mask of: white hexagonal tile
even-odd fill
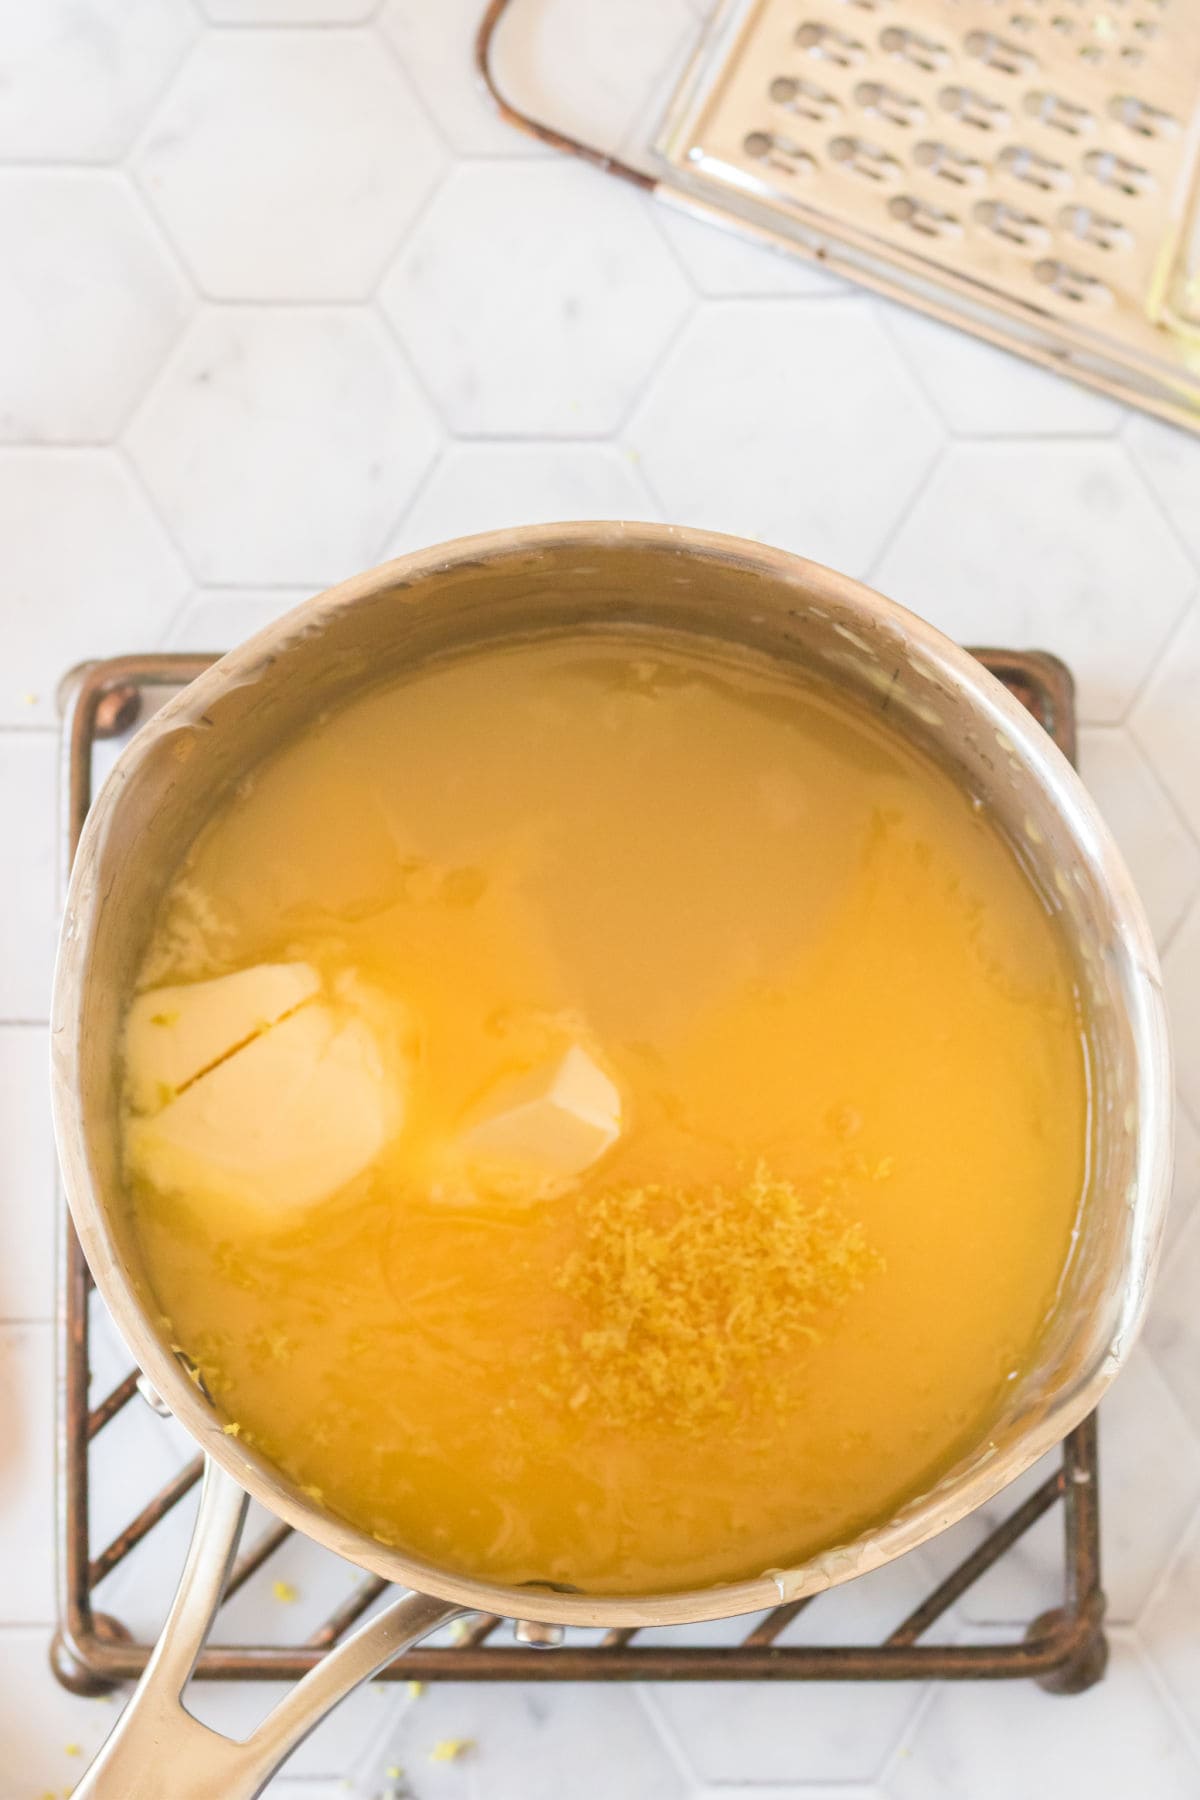
[[[880,1644],[928,1596],[937,1579],[922,1550],[908,1555],[821,1595],[793,1621],[780,1637],[780,1642],[821,1646]]]
[[[210,584],[325,585],[376,562],[385,532],[413,493],[432,460],[439,434],[431,409],[377,319],[361,310],[238,308],[210,312],[199,317],[133,422],[127,441],[144,479],[200,580]]]
[[[559,161],[459,166],[439,193],[384,282],[380,298],[454,430],[465,435],[592,436],[613,430],[624,417],[665,344],[691,305],[688,287],[637,196],[589,169]]]
[[[922,1688],[906,1683],[799,1682],[739,1683],[658,1683],[646,1689],[647,1700],[670,1733],[678,1751],[701,1783],[751,1782],[764,1784],[872,1780],[878,1773],[920,1704]]]
[[[887,1800],[881,1789],[873,1786],[849,1785],[839,1783],[834,1786],[804,1782],[800,1784],[771,1784],[766,1788],[759,1784],[727,1784],[723,1782],[718,1785],[697,1787],[689,1793],[688,1800]]]
[[[1197,1306],[1197,1296],[1200,1292],[1200,1214],[1195,1213],[1181,1231],[1155,1288],[1145,1329],[1146,1343],[1188,1421],[1193,1436],[1200,1439],[1200,1310]]]
[[[229,25],[299,25],[354,24],[367,21],[378,8],[379,0],[199,0],[202,12],[215,23]]]
[[[1142,1618],[1138,1633],[1174,1700],[1194,1732],[1200,1734],[1200,1637],[1195,1626],[1200,1615],[1200,1518],[1183,1541],[1179,1555]],[[1194,1791],[1200,1792],[1200,1779]]]
[[[0,959],[0,1020],[43,1022],[47,1019],[57,926],[56,865],[58,846],[56,823],[58,744],[53,733],[0,731],[0,841],[6,845],[4,877],[0,882],[0,944],[11,948]]]
[[[209,33],[194,53],[139,146],[134,166],[144,190],[206,293],[216,298],[351,300],[369,294],[409,222],[434,186],[444,154],[421,108],[387,50],[369,32],[316,29]]]
[[[47,1796],[69,1793],[113,1726],[118,1714],[115,1698],[80,1698],[65,1691],[56,1680],[49,1665],[50,1630],[46,1627],[24,1628],[0,1628],[0,1741],[4,1748],[4,1800],[47,1800]]]
[[[941,429],[864,299],[831,299],[793,304],[771,301],[710,304],[692,320],[629,426],[628,436],[642,457],[642,469],[666,517],[671,520],[765,539],[853,573],[862,573],[910,502],[941,441]]]
[[[1172,1197],[1166,1224],[1164,1251],[1165,1259],[1169,1260],[1196,1212],[1197,1202],[1200,1198],[1200,1135],[1181,1101],[1176,1105],[1175,1126],[1175,1165]]]
[[[1114,1641],[1106,1680],[1082,1694],[1068,1698],[1046,1694],[1030,1681],[946,1683],[937,1689],[914,1734],[889,1769],[882,1785],[892,1800],[1010,1800],[1025,1795],[1031,1800],[1130,1800],[1133,1795],[1153,1796],[1153,1800],[1193,1800],[1200,1791],[1200,1766],[1132,1642],[1118,1637]]]
[[[97,161],[116,158],[124,152],[195,35],[196,18],[187,0],[39,0],[30,6],[10,0],[0,10],[0,160]]]
[[[1195,586],[1195,574],[1118,444],[1063,442],[1053,444],[961,444],[949,450],[872,574],[873,584],[961,641],[1047,648],[1062,656],[1074,670],[1082,720],[1103,723],[1118,721]]]
[[[642,0],[610,0],[600,9],[590,0],[544,0],[514,17],[512,30],[497,37],[496,68],[503,88],[526,112],[595,148],[612,153],[621,150],[635,134],[638,160],[644,161],[645,142],[658,119],[654,106],[665,72],[679,67],[696,37],[695,19],[686,0],[658,0],[650,7]],[[649,108],[655,111],[649,125],[644,116]]]
[[[1200,561],[1200,445],[1194,434],[1165,424],[1144,414],[1131,413],[1124,434],[1125,441],[1146,478],[1195,558]]]
[[[288,1759],[286,1769],[289,1776],[332,1781],[341,1785],[340,1800],[355,1792],[354,1775],[367,1764],[373,1766],[379,1761],[377,1745],[387,1732],[392,1711],[402,1704],[394,1689],[383,1693],[370,1685],[356,1689],[334,1709]],[[278,1683],[197,1681],[188,1689],[188,1708],[201,1722],[235,1739],[246,1737],[270,1710],[291,1691],[288,1684]],[[365,1800],[373,1800],[379,1788],[365,1781],[358,1790]]]
[[[1132,873],[1157,939],[1162,943],[1176,927],[1200,887],[1200,849],[1128,733],[1119,728],[1086,728],[1079,736],[1080,771],[1113,832]]]
[[[239,1644],[269,1643],[283,1645],[304,1641],[359,1589],[364,1580],[362,1571],[299,1533],[292,1533],[268,1560],[220,1610],[221,1641]],[[271,1514],[255,1505],[243,1541],[248,1545],[263,1539],[277,1523]]]
[[[734,1782],[777,1783],[869,1781],[878,1771],[917,1706],[921,1689],[907,1684],[798,1683],[657,1684],[645,1689],[652,1713],[664,1722],[680,1754],[702,1784]],[[929,1593],[933,1584],[930,1566],[919,1553],[822,1595],[788,1627],[779,1642],[825,1646],[880,1643]],[[644,1633],[644,1642],[737,1642],[754,1621],[744,1618],[710,1626]]]
[[[1194,1117],[1200,1117],[1200,905],[1194,905],[1172,940],[1162,961],[1167,1001],[1172,1025],[1178,1089]]]
[[[1190,607],[1137,701],[1130,718],[1131,729],[1193,831],[1200,837],[1200,732],[1197,728],[1197,696],[1200,692],[1200,607]],[[1200,486],[1197,487],[1197,505],[1200,510]]]
[[[5,1446],[0,1465],[0,1601],[5,1624],[38,1624],[51,1622],[55,1616],[53,1572],[50,1557],[35,1557],[29,1553],[53,1504],[54,1387],[49,1324],[0,1325],[0,1442]]]
[[[1138,1347],[1102,1406],[1099,1419],[1102,1571],[1110,1619],[1122,1624],[1135,1620],[1172,1554],[1181,1533],[1200,1500],[1200,1451],[1163,1377],[1145,1347]],[[1064,1560],[1062,1510],[1056,1505],[968,1590],[959,1604],[963,1617],[978,1623],[1023,1626],[1048,1607],[1061,1604]],[[1036,1470],[962,1525],[925,1548],[943,1576],[1057,1466],[1057,1451],[1040,1462]],[[1147,1492],[1155,1494],[1154,1507],[1146,1507]]]
[[[610,1800],[619,1793],[621,1800],[681,1800],[685,1787],[631,1689],[620,1684],[474,1684],[434,1683],[402,1711],[383,1747],[377,1781],[387,1766],[404,1768],[413,1792],[431,1800],[479,1800],[481,1796],[519,1795],[521,1800]],[[429,1756],[439,1741],[467,1739],[472,1747],[458,1759],[432,1765]]]
[[[646,519],[658,516],[627,455],[611,446],[586,444],[455,444],[442,459],[387,547],[388,556],[461,536],[504,526],[587,519]]]
[[[603,150],[615,151],[634,120],[642,115],[662,69],[690,44],[696,25],[685,0],[609,0],[600,8],[590,0],[529,0],[514,10],[493,42],[493,66],[502,91],[514,106]],[[500,120],[475,74],[474,36],[484,9],[472,0],[387,0],[381,22],[451,144],[462,154],[529,154],[535,141]]]
[[[54,1268],[57,1174],[48,1093],[48,1038],[44,1029],[30,1026],[4,1026],[0,1028],[0,1240],[5,1248],[0,1261],[0,1320],[50,1320],[55,1311]]]
[[[483,12],[476,0],[441,0],[433,7],[425,0],[387,0],[380,16],[381,28],[395,48],[422,99],[453,149],[461,155],[514,156],[527,157],[546,154],[534,139],[502,121],[474,69],[474,39]],[[500,34],[503,41],[511,37],[511,31]]]
[[[84,659],[142,648],[155,642],[187,589],[185,574],[162,529],[126,468],[107,450],[0,450],[0,585],[6,605],[5,682],[0,691],[0,722],[24,725],[54,721],[56,685],[67,668]]]
[[[682,202],[666,201],[656,208],[653,217],[701,295],[717,298],[782,297],[842,292],[846,284],[811,261],[685,209]]]
[[[164,646],[175,651],[199,652],[210,651],[223,652],[242,642],[312,595],[304,588],[287,589],[223,588],[201,591],[190,597],[170,625],[163,639]]]
[[[7,249],[0,271],[0,439],[11,442],[101,441],[115,434],[184,323],[189,290],[124,180],[106,172],[10,170],[0,174],[0,237]]]
[[[1124,414],[1117,403],[1074,382],[912,310],[879,302],[878,309],[909,365],[950,429],[959,435],[983,437],[1099,435],[1113,431]]]

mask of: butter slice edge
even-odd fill
[[[124,1037],[126,1094],[131,1107],[138,1113],[154,1114],[182,1088],[240,1044],[273,1025],[320,992],[320,975],[308,963],[263,963],[209,980],[162,987],[139,995],[129,1007]]]

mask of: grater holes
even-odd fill
[[[792,176],[813,173],[817,166],[815,158],[801,146],[776,133],[754,131],[743,139],[743,150],[751,159],[763,162],[773,169]]]
[[[986,174],[985,164],[968,154],[940,141],[926,140],[916,144],[913,153],[914,163],[932,175],[959,187],[982,182]]]
[[[1010,121],[1006,108],[974,89],[959,84],[943,88],[938,97],[940,106],[963,124],[982,130],[993,130],[1005,127]]]
[[[805,118],[818,122],[826,122],[842,113],[841,103],[835,95],[812,82],[801,78],[779,77],[772,81],[768,90],[770,99],[778,105]]]
[[[1032,274],[1036,281],[1061,296],[1076,302],[1111,301],[1112,292],[1103,281],[1056,258],[1043,258],[1033,265]]]
[[[1146,168],[1108,150],[1097,150],[1088,153],[1083,160],[1083,166],[1088,175],[1099,183],[1132,197],[1150,192],[1155,185],[1153,176]]]
[[[1176,134],[1179,124],[1172,115],[1145,102],[1135,95],[1114,95],[1108,102],[1107,109],[1109,116],[1132,132],[1145,138],[1152,138]]]
[[[1147,18],[1140,18],[1132,22],[1132,31],[1141,39],[1148,42],[1153,40],[1158,36],[1159,28],[1157,21]]]
[[[1121,61],[1128,67],[1136,68],[1142,66],[1145,61],[1145,52],[1136,46],[1126,45],[1120,49],[1119,54]]]
[[[829,156],[833,162],[864,178],[875,181],[893,181],[903,172],[899,161],[881,146],[856,136],[844,135],[833,139],[828,146]]]
[[[1097,66],[1103,61],[1104,53],[1100,46],[1090,43],[1085,43],[1079,47],[1077,54],[1080,59],[1091,66]]]
[[[889,200],[887,209],[890,217],[908,226],[914,231],[926,237],[960,236],[962,229],[961,222],[955,215],[944,209],[918,199],[911,195],[895,195]]]
[[[990,68],[1006,74],[1026,74],[1036,67],[1035,59],[1020,46],[1004,39],[994,32],[977,30],[968,33],[964,40],[964,48],[968,56]]]
[[[1011,145],[1004,149],[997,160],[997,166],[1011,177],[1045,193],[1069,187],[1073,181],[1070,171],[1064,166],[1023,145]]]
[[[863,60],[867,53],[865,44],[849,34],[815,21],[808,21],[796,30],[795,41],[809,55],[835,64],[841,67],[850,67]]]
[[[924,120],[924,109],[917,98],[878,81],[866,81],[858,84],[854,91],[854,100],[865,111],[900,126],[912,127]]]
[[[1023,247],[1040,247],[1050,243],[1050,232],[1041,219],[1004,202],[993,200],[983,200],[976,203],[972,210],[972,219],[1000,238]]]
[[[891,26],[880,33],[879,43],[884,52],[927,72],[934,72],[949,65],[951,57],[947,47],[907,27]]]
[[[1051,28],[1057,33],[1065,36],[1074,34],[1075,28],[1075,22],[1068,16],[1064,14],[1058,14],[1051,21]]]
[[[1073,136],[1080,136],[1094,128],[1095,121],[1087,109],[1048,90],[1034,90],[1024,96],[1023,107],[1025,113],[1045,126]]]
[[[1037,21],[1032,16],[1024,14],[1013,14],[1008,21],[1010,28],[1024,34],[1035,32]]]
[[[1096,212],[1093,208],[1083,204],[1065,205],[1058,214],[1058,223],[1061,228],[1079,241],[1100,249],[1113,250],[1130,247],[1133,241],[1132,234],[1121,221]]]

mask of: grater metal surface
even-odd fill
[[[479,67],[508,121],[633,181],[669,202],[768,238],[996,343],[1195,430],[1200,423],[1200,0],[719,0],[640,167],[539,125],[502,98],[489,65],[490,38],[511,0],[492,0],[479,37]]]

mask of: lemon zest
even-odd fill
[[[548,1394],[569,1411],[589,1411],[617,1430],[666,1418],[674,1427],[699,1431],[720,1418],[774,1402],[776,1381],[771,1368],[806,1343],[817,1343],[833,1317],[884,1263],[868,1243],[863,1228],[833,1205],[845,1184],[835,1176],[815,1180],[811,1194],[759,1164],[749,1180],[726,1187],[665,1186],[611,1187],[578,1197],[580,1242],[555,1275],[555,1287],[572,1302],[573,1318],[553,1349]]]

